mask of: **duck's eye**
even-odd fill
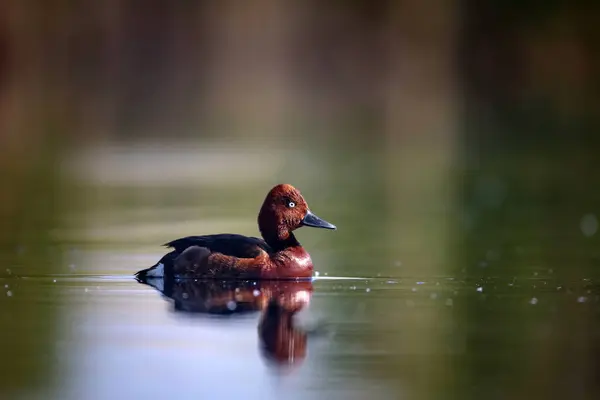
[[[294,203],[296,202],[291,201],[290,200],[287,204],[289,208],[294,208],[296,204]]]

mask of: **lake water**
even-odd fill
[[[599,295],[598,194],[588,173],[596,164],[583,153],[567,154],[559,163],[552,153],[526,153],[505,164],[495,163],[507,154],[483,161],[475,170],[463,165],[460,179],[437,158],[411,155],[410,163],[429,168],[416,179],[385,173],[390,161],[366,150],[346,160],[297,157],[297,184],[315,213],[339,226],[336,232],[302,228],[297,234],[312,256],[319,275],[313,282],[290,283],[264,282],[136,282],[132,273],[155,263],[165,250],[159,244],[184,235],[229,232],[256,235],[256,213],[268,189],[289,174],[268,175],[269,170],[285,170],[286,153],[270,160],[251,152],[242,160],[232,154],[197,156],[200,150],[179,148],[165,154],[146,147],[96,149],[79,160],[69,158],[71,176],[57,190],[62,206],[50,220],[44,210],[48,202],[26,214],[13,242],[4,244],[0,255],[4,263],[0,276],[0,387],[2,398],[31,399],[243,398],[248,399],[431,399],[596,398],[600,393]],[[201,163],[234,158],[243,164],[238,175],[223,171],[229,163],[208,173]]]
[[[441,277],[419,281],[412,279],[346,279],[330,277],[309,283],[288,283],[290,290],[309,296],[307,307],[299,313],[296,326],[282,326],[274,346],[283,346],[278,357],[261,349],[264,338],[259,335],[260,305],[243,308],[248,300],[235,298],[241,294],[232,287],[218,291],[208,289],[197,282],[170,292],[171,298],[126,276],[54,276],[3,280],[3,326],[10,331],[14,325],[36,331],[38,349],[24,358],[3,361],[18,368],[34,368],[42,359],[48,370],[45,383],[21,387],[11,398],[89,399],[166,397],[189,398],[361,398],[465,398],[482,393],[485,398],[508,398],[518,385],[530,385],[543,392],[551,383],[546,376],[531,375],[556,358],[565,358],[557,386],[568,392],[579,391],[577,398],[587,398],[585,366],[576,362],[578,352],[587,349],[585,327],[559,328],[577,319],[561,310],[597,313],[599,297],[591,282],[559,282],[551,278],[508,281],[498,280],[474,281]],[[60,314],[50,341],[41,313]],[[558,354],[543,353],[544,343],[565,340],[572,349],[554,349]],[[15,301],[36,308],[36,312],[24,313],[10,307]],[[469,312],[480,316],[473,320],[462,320],[458,316]],[[514,309],[519,311],[520,324],[512,323]],[[257,292],[265,292],[264,284],[254,282]],[[216,304],[205,305],[213,299]]]

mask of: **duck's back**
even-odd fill
[[[165,246],[174,249],[163,256],[158,263],[151,267],[140,271],[135,276],[139,279],[145,279],[149,277],[162,277],[173,273],[176,259],[187,249],[193,247],[205,250],[199,253],[193,252],[188,255],[193,258],[189,261],[190,265],[201,260],[193,260],[195,256],[203,258],[207,257],[211,253],[218,253],[228,256],[244,259],[257,257],[263,251],[268,253],[272,253],[270,246],[263,240],[259,238],[246,236],[237,234],[213,234],[215,235],[193,236],[184,237],[172,241],[165,244]]]
[[[253,258],[259,255],[262,249],[270,254],[273,251],[263,239],[236,234],[214,234],[216,235],[190,236],[177,239],[165,244],[165,246],[173,248],[175,253],[179,254],[191,246],[197,246],[206,248],[212,252],[242,258]]]

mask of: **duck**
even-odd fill
[[[265,279],[269,280],[288,279],[310,279],[313,275],[313,263],[310,255],[298,241],[293,232],[300,227],[309,227],[336,230],[336,226],[317,216],[310,210],[306,201],[298,189],[289,184],[278,184],[269,191],[263,202],[258,215],[258,227],[262,238],[226,233],[198,236],[189,236],[170,241],[163,246],[173,249],[161,258],[155,266],[136,272],[135,277],[139,281],[149,278],[172,276],[180,278],[209,279]]]

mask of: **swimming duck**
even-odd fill
[[[313,266],[311,257],[294,236],[293,231],[303,226],[336,230],[335,226],[312,213],[299,190],[288,184],[279,184],[271,189],[264,200],[258,216],[258,227],[263,239],[235,234],[220,234],[200,236],[192,236],[176,239],[164,245],[174,249],[160,259],[157,264],[136,274],[137,279],[144,279],[148,277],[160,277],[171,274],[183,278],[254,279],[296,279],[313,277]]]

